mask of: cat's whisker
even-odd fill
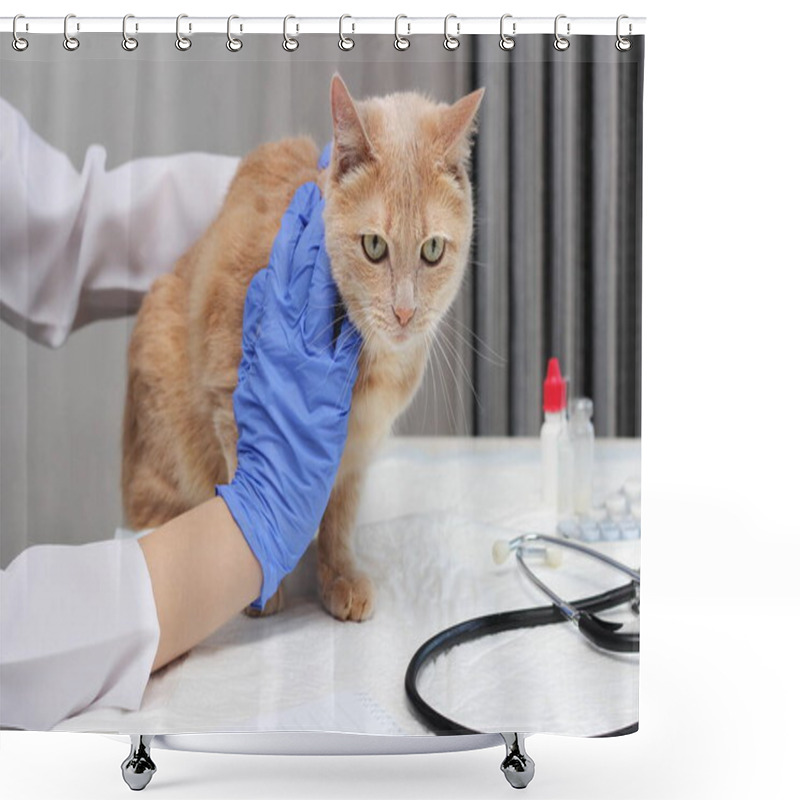
[[[435,341],[437,349],[447,368],[453,379],[456,391],[456,395],[461,406],[461,416],[458,415],[455,408],[456,398],[452,398],[452,403],[449,402],[452,392],[445,393],[450,407],[452,425],[454,432],[458,433],[460,429],[459,420],[466,419],[466,409],[461,392],[461,388],[450,359],[448,353],[445,349],[445,340],[441,337],[436,337]],[[447,381],[443,370],[442,372],[442,381],[445,387],[447,387]]]
[[[455,411],[452,407],[443,371],[439,369],[439,375],[442,382],[443,390],[445,401],[445,409],[448,416],[448,420],[453,428],[457,433],[458,424]],[[441,358],[443,358],[452,375],[457,386],[457,379],[456,379],[446,353],[443,348],[440,341],[437,337],[433,337],[434,352],[436,353],[437,364]]]
[[[335,319],[319,331],[308,344],[310,346],[314,346],[327,333],[333,330],[338,323],[342,322],[347,318],[347,314],[345,313]]]
[[[434,400],[433,405],[433,419],[434,429],[438,428],[439,420],[438,415],[440,407],[438,399],[438,389],[437,372],[433,363],[431,363],[428,371],[433,391]],[[427,330],[424,335],[425,340],[432,362],[435,356],[434,340],[430,333]]]
[[[433,387],[434,396],[433,401],[433,420],[434,430],[438,425],[438,413],[440,406],[437,395],[437,370],[440,356],[436,347],[436,342],[438,333],[436,317],[422,320],[422,333],[425,341],[430,363],[426,372],[430,371],[430,376],[429,380]]]
[[[470,259],[469,264],[469,268],[484,275],[488,272],[493,275],[498,269],[498,264],[479,260],[477,259]]]
[[[438,427],[438,412],[439,406],[437,388],[436,375],[433,373],[431,379],[434,397],[433,407],[434,423],[434,428]],[[432,349],[432,343],[430,339],[430,335],[426,330],[425,335],[425,341],[429,349]]]
[[[427,419],[429,400],[429,392],[423,392],[424,396],[424,404],[422,426],[422,430],[425,431],[426,429]],[[427,330],[423,329],[423,337],[425,341],[427,348]]]
[[[471,378],[470,373],[462,358],[454,344],[448,342],[452,348],[462,371],[463,376],[472,397],[478,410],[482,413],[484,409],[477,391]]]
[[[455,343],[450,341],[447,337],[442,337],[443,344],[447,346],[456,359],[459,366],[462,371],[463,376],[469,385],[476,400],[478,400],[477,394],[475,391],[470,378],[470,374]]]
[[[448,327],[451,332],[456,336],[476,355],[494,366],[501,367],[506,367],[509,361],[495,351],[466,325],[455,317],[448,319],[444,317],[439,321]],[[454,322],[458,322],[467,333],[475,339],[481,349],[479,349],[460,331],[455,327]],[[495,358],[490,357],[484,350],[495,357]]]
[[[353,372],[357,370],[363,352],[374,334],[372,330],[368,329],[365,334],[361,338],[361,343],[359,346],[359,350],[348,370],[345,383],[342,388],[342,392],[339,398],[339,404],[344,398],[344,393],[351,384],[353,380]],[[354,336],[360,335],[355,328],[349,332],[348,338],[344,340],[344,345]]]
[[[450,409],[450,403],[447,391],[447,385],[443,379],[443,372],[440,363],[441,356],[438,343],[435,336],[431,336],[431,351],[435,364],[435,368],[433,369],[434,377],[440,384],[442,388],[442,396],[444,400],[444,408],[446,417],[444,421],[452,423],[452,415]]]
[[[446,355],[445,347],[449,348],[451,354],[456,358],[456,364],[462,372],[463,379],[465,380],[479,408],[481,407],[479,399],[458,351],[453,344],[446,337],[442,337],[438,340],[443,353]],[[450,360],[446,358],[446,362],[453,378],[462,410],[463,419],[467,420],[468,411],[462,389],[461,384],[456,375]]]
[[[503,366],[505,364],[495,361],[487,355],[476,348],[474,344],[455,327],[446,320],[441,321],[447,333],[452,334],[455,339],[472,353],[496,366]]]
[[[503,367],[507,366],[508,361],[506,357],[496,352],[491,346],[469,327],[461,321],[454,318],[452,321],[446,321],[451,331],[476,355],[495,366]],[[462,325],[462,331],[455,327],[454,322],[455,321]],[[474,339],[475,344],[470,339]],[[469,335],[465,336],[464,332]]]
[[[441,337],[442,347],[448,349],[452,355],[455,361],[455,366],[459,371],[462,379],[461,382],[457,382],[457,389],[459,398],[462,405],[463,413],[463,417],[465,424],[464,434],[469,433],[471,412],[471,407],[467,409],[467,397],[471,397],[479,409],[481,409],[480,401],[467,368],[456,345],[446,337]],[[464,384],[466,385],[469,395],[462,391]]]

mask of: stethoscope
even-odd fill
[[[493,614],[465,621],[440,632],[424,643],[413,656],[406,671],[405,690],[413,710],[422,721],[438,734],[475,734],[480,732],[455,722],[437,711],[422,698],[417,687],[418,676],[429,661],[459,645],[488,635],[526,627],[530,628],[570,621],[589,642],[602,650],[617,653],[639,653],[639,634],[619,631],[623,624],[601,619],[597,613],[630,601],[634,613],[639,614],[640,572],[594,549],[573,540],[536,533],[518,535],[509,541],[494,542],[493,556],[496,563],[502,563],[513,550],[523,573],[552,600],[553,605]],[[541,543],[571,549],[601,562],[631,578],[630,583],[600,594],[570,602],[564,600],[542,581],[525,560],[526,556],[544,556],[551,563],[556,563],[549,548],[542,547]],[[638,721],[623,728],[599,735],[605,737],[624,735],[638,730]]]
[[[639,600],[640,572],[600,552],[572,540],[539,534],[527,534],[515,538],[509,542],[499,541],[494,544],[493,555],[496,563],[502,563],[510,551],[515,551],[517,562],[524,574],[543,592],[551,599],[565,619],[573,623],[586,638],[601,649],[614,652],[639,652],[639,633],[618,633],[623,624],[600,619],[595,613],[577,607],[564,600],[539,578],[524,559],[525,555],[542,554],[542,548],[536,546],[536,542],[545,542],[561,547],[565,547],[592,557],[629,576],[634,583],[636,591],[632,604],[633,611],[638,614],[639,608]]]

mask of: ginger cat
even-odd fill
[[[283,214],[298,186],[316,180],[325,198],[324,223],[332,273],[348,313],[363,338],[344,455],[318,534],[318,579],[322,604],[336,619],[363,620],[372,614],[375,590],[370,579],[356,568],[350,543],[364,474],[376,450],[421,383],[436,327],[455,297],[465,271],[471,241],[473,209],[467,169],[475,118],[484,90],[478,90],[451,105],[435,103],[413,92],[354,102],[338,74],[330,84],[334,140],[329,168],[317,169],[318,149],[309,138],[288,139],[260,146],[242,160],[217,219],[169,273],[156,280],[142,304],[130,342],[128,360],[129,374],[124,418],[122,488],[127,524],[137,529],[157,526],[212,497],[215,484],[228,482],[235,472],[237,431],[231,402],[241,355],[241,332],[244,298],[252,276],[267,263]],[[276,612],[282,605],[280,589],[267,604],[264,613]]]

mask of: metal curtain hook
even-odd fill
[[[127,32],[127,20],[135,18],[133,14],[127,14],[123,17],[122,28],[122,40],[121,45],[124,50],[130,52],[136,49],[139,43],[137,38],[130,36]],[[138,23],[136,26],[136,30],[138,30]]]
[[[175,47],[181,51],[186,51],[191,47],[192,43],[191,39],[182,35],[180,28],[181,20],[188,18],[188,14],[179,14],[176,19],[176,38]],[[188,29],[191,31],[191,22]]]
[[[339,40],[338,45],[341,50],[348,51],[352,49],[355,43],[353,39],[345,36],[343,32],[343,24],[345,19],[353,19],[349,14],[343,14],[339,20]],[[355,31],[355,24],[352,22],[351,29],[351,33]]]
[[[399,21],[402,19],[407,19],[406,15],[402,14],[395,17],[395,24],[394,28],[395,32],[395,38],[394,47],[399,51],[404,51],[408,49],[410,45],[410,41],[408,38],[404,37],[399,34]],[[410,23],[407,23],[407,32],[409,36],[411,32]]]
[[[76,14],[66,14],[64,21],[64,37],[63,46],[66,50],[71,51],[77,50],[80,44],[79,40],[75,37],[71,36],[68,31],[68,23],[70,19],[76,18]],[[76,30],[80,30],[78,22],[76,24]]]
[[[17,20],[26,18],[24,15],[18,14],[13,18],[12,29],[13,38],[12,41],[12,46],[16,51],[21,52],[27,49],[29,43],[27,39],[20,37],[17,31]],[[27,30],[27,23],[26,28]]]
[[[570,44],[569,39],[559,34],[558,28],[559,20],[568,18],[565,14],[560,14],[555,17],[554,28],[554,33],[555,37],[554,44],[555,50],[564,51],[569,48]],[[567,36],[571,35],[570,34],[571,23],[567,22]]]
[[[509,51],[513,49],[515,45],[516,23],[512,21],[512,34],[510,35],[506,34],[504,28],[506,19],[511,19],[513,15],[509,14],[503,14],[500,20],[500,38],[499,45],[502,50]]]
[[[455,51],[460,45],[460,41],[457,37],[460,33],[460,22],[456,21],[456,35],[454,36],[448,32],[448,22],[452,19],[457,19],[456,14],[449,14],[445,16],[444,25],[444,36],[443,47],[449,51]]]
[[[227,26],[227,38],[226,47],[231,52],[237,52],[242,48],[243,44],[242,40],[233,36],[231,30],[231,24],[234,19],[239,19],[238,15],[232,15],[228,17]],[[242,29],[240,25],[240,31]]]
[[[296,20],[296,16],[288,15],[284,18],[283,29],[283,34],[284,40],[282,44],[283,48],[288,52],[294,52],[299,46],[299,40],[293,37],[288,34],[288,24],[289,20]],[[296,22],[296,32],[299,32],[299,26]]]
[[[617,18],[616,27],[616,34],[617,40],[615,45],[619,52],[624,52],[630,50],[632,43],[630,39],[626,38],[621,35],[621,20],[630,18],[626,15],[621,15]],[[628,35],[632,34],[632,26],[629,22],[628,27]]]

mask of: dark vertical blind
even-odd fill
[[[593,398],[598,436],[636,436],[640,434],[641,362],[641,201],[643,37],[635,37],[633,49],[623,54],[614,48],[615,37],[575,36],[568,51],[555,51],[551,36],[520,36],[512,53],[502,52],[493,37],[475,37],[472,81],[487,89],[475,154],[476,226],[472,282],[473,329],[472,376],[475,389],[472,432],[479,435],[536,435],[542,420],[541,387],[548,357],[557,356],[570,381],[571,395]]]

